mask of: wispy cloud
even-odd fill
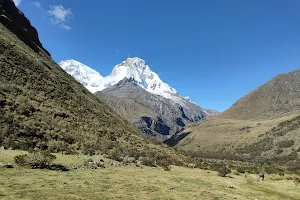
[[[65,23],[69,21],[69,20],[74,19],[74,16],[71,9],[70,8],[66,9],[61,5],[53,5],[49,6],[49,11],[48,9],[47,13],[50,18],[50,22],[51,20],[52,24],[57,25],[66,30],[70,30],[71,28],[70,26]]]
[[[42,9],[42,7],[40,3],[41,2],[32,2],[32,5],[39,9]]]
[[[18,6],[21,2],[21,0],[13,0],[16,6]]]
[[[71,30],[71,27],[67,25],[63,24],[61,24],[61,27],[66,30]]]

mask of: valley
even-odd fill
[[[0,0],[0,199],[175,199],[243,199],[247,200],[278,199],[300,200],[300,69],[277,75],[239,99],[229,108],[221,113],[215,110],[201,107],[188,97],[182,96],[175,88],[163,81],[157,73],[151,70],[147,62],[141,58],[128,56],[118,61],[107,76],[102,76],[98,66],[96,70],[74,59],[63,60],[67,54],[89,59],[90,48],[85,56],[71,51],[66,53],[62,50],[54,56],[45,48],[39,38],[39,34],[18,6],[23,2],[24,8],[35,7],[49,20],[48,25],[57,26],[63,31],[71,31],[71,27],[65,23],[73,18],[71,9],[66,9],[61,5],[48,5],[48,12],[44,10],[41,3],[6,0]],[[225,90],[228,85],[222,82],[214,83],[210,79],[215,80],[226,72],[219,69],[219,74],[206,77],[195,68],[195,74],[191,74],[191,83],[184,85],[184,77],[178,79],[186,90],[210,101],[212,96],[221,104],[222,99],[236,90],[220,97],[217,92],[219,88],[208,92],[215,93],[208,99],[207,93],[211,83]],[[70,41],[66,38],[63,44],[49,45],[53,34],[47,43],[53,51],[54,46],[61,48]],[[189,62],[177,66],[185,69]],[[194,87],[192,91],[188,87],[195,85],[203,90]],[[114,53],[118,54],[121,50],[116,49]]]

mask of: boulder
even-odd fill
[[[137,160],[133,157],[129,157],[128,159],[128,163],[135,163],[136,161]]]
[[[89,162],[89,168],[94,169],[98,169],[98,165],[94,162]]]
[[[13,168],[13,166],[9,163],[7,164],[0,162],[0,167],[7,168]]]
[[[136,165],[136,167],[141,167],[142,169],[143,163],[142,165],[142,161],[137,160]]]

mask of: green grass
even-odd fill
[[[162,199],[251,199],[300,199],[300,188],[291,180],[286,176],[284,179],[280,180],[279,176],[271,175],[267,175],[265,182],[256,182],[256,175],[249,175],[247,179],[240,176],[233,175],[233,178],[223,178],[217,176],[217,172],[173,166],[171,171],[165,171],[161,168],[154,168],[148,167],[138,168],[134,166],[110,167],[95,170],[85,169],[70,170],[69,172],[65,172],[44,170],[37,170],[19,167],[14,164],[13,156],[25,153],[18,151],[0,151],[0,161],[10,162],[16,167],[12,169],[0,168],[0,199],[143,199],[147,200]],[[86,156],[54,154],[58,157],[55,162],[69,166],[75,164],[82,164],[83,160],[89,158]],[[228,184],[234,185],[233,189],[228,188]],[[109,160],[105,159],[106,162],[116,162]],[[101,156],[92,158],[99,159]]]

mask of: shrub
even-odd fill
[[[236,170],[237,170],[237,172],[241,173],[245,173],[245,169],[243,167],[239,166],[238,166]]]
[[[276,152],[277,154],[281,154],[283,151],[283,149],[278,149]]]
[[[144,157],[139,160],[143,163],[142,164],[146,166],[157,167],[157,164],[155,159],[150,157]]]
[[[295,141],[293,140],[287,140],[278,142],[277,143],[276,145],[280,148],[285,148],[292,147],[295,143]]]
[[[23,155],[16,156],[15,159],[16,164],[23,166],[30,166],[47,165],[51,164],[56,157],[48,152],[49,151],[41,151],[35,150],[31,152],[31,153]]]
[[[225,177],[232,172],[231,171],[229,168],[225,167],[222,167],[216,171],[218,171],[218,176]]]
[[[42,169],[59,170],[66,171],[69,170],[65,167],[61,165],[59,165],[53,164],[53,161],[57,158],[49,152],[47,151],[34,150],[28,154],[20,155],[14,157],[15,163],[21,166],[26,166],[30,167],[34,169]]]
[[[279,176],[284,176],[285,175],[284,172],[279,172]]]
[[[170,163],[172,163],[168,160],[167,159],[163,160],[159,160],[158,159],[157,164],[162,167],[167,171],[168,171],[172,168],[170,168]]]

